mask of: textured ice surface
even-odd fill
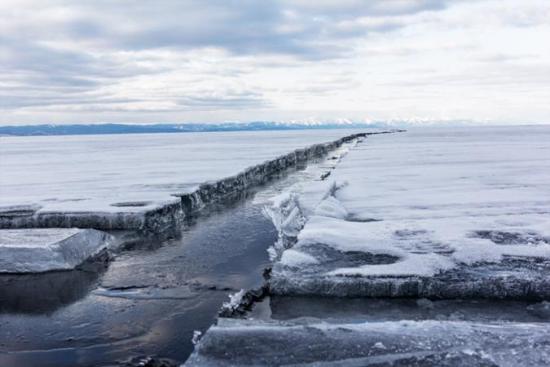
[[[348,366],[517,366],[521,365],[546,366],[550,364],[550,330],[545,323],[491,323],[441,320],[337,323],[315,322],[269,322],[242,320],[221,319],[203,337],[185,366],[238,366],[253,365]]]
[[[0,168],[3,173],[0,177],[0,225],[5,228],[38,227],[88,227],[106,229],[144,229],[156,233],[166,232],[181,221],[182,213],[192,211],[221,196],[237,193],[264,182],[272,175],[337,147],[343,141],[338,139],[351,134],[346,130],[183,134],[40,137],[16,137],[2,138]]]
[[[72,269],[109,246],[112,241],[111,236],[103,232],[91,229],[59,228],[49,228],[47,229],[26,229],[0,230],[0,273],[18,273],[41,272],[55,270],[65,270]]]
[[[550,127],[511,127],[507,128],[432,128],[397,134],[371,136],[349,153],[326,180],[324,201],[319,202],[319,195],[300,194],[317,198],[316,209],[302,212],[308,220],[290,253],[274,266],[271,283],[272,292],[280,294],[318,294],[342,296],[405,296],[445,298],[466,297],[499,297],[550,298]]]
[[[137,208],[149,208],[160,202],[175,200],[171,194],[191,191],[203,182],[215,180],[237,173],[248,167],[308,145],[330,141],[349,134],[348,130],[324,130],[318,131],[211,133],[75,136],[22,137],[3,137],[0,146],[0,194],[0,207],[15,205],[39,205],[42,211],[133,211]]]

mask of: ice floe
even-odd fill
[[[438,320],[340,323],[312,322],[281,322],[269,321],[220,319],[202,338],[185,366],[247,366],[251,365],[334,366],[409,366],[413,365],[430,366],[547,366],[550,362],[550,352],[548,345],[550,330],[546,324],[528,323],[487,323],[460,321],[442,321]]]
[[[441,128],[427,129],[399,134],[374,135],[349,152],[324,183],[324,195],[318,186],[313,192],[302,191],[293,202],[314,202],[313,208],[301,211],[301,222],[307,222],[292,245],[292,252],[274,265],[271,282],[272,292],[279,294],[318,294],[343,296],[504,297],[550,298],[550,203],[550,129],[546,127],[449,129]],[[306,259],[308,265],[298,266],[293,260]],[[288,216],[280,223],[295,222],[294,216]]]
[[[47,229],[26,229],[0,230],[0,273],[24,273],[41,272],[57,270],[67,270],[72,269],[111,246],[113,242],[112,236],[100,231],[91,229],[61,228],[49,228]]]

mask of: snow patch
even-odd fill
[[[229,301],[223,303],[222,308],[228,311],[235,311],[239,306],[240,305],[244,295],[246,293],[244,289],[241,289],[241,290],[233,294],[229,294]]]
[[[342,203],[333,196],[329,196],[319,203],[319,204],[315,209],[314,214],[318,216],[333,217],[331,218],[345,219],[349,214],[345,207],[342,204]]]
[[[310,255],[303,252],[292,249],[288,249],[283,252],[280,261],[281,263],[287,266],[296,266],[308,264],[317,264],[319,261],[314,257]]]
[[[427,277],[435,275],[442,271],[452,269],[456,264],[447,257],[435,254],[408,254],[399,261],[391,264],[373,264],[349,268],[341,268],[327,273],[327,275],[334,276],[363,276],[367,277],[372,276],[423,276]]]

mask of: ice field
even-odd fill
[[[430,129],[370,137],[346,156],[330,176],[323,196],[307,217],[307,223],[298,236],[296,245],[285,251],[273,270],[272,289],[279,294],[316,294],[348,296],[490,297],[550,298],[550,285],[547,280],[550,264],[550,128],[526,128]]]
[[[215,320],[219,309],[228,299],[227,295],[242,289],[252,289],[263,284],[262,272],[271,263],[266,250],[277,238],[277,232],[269,219],[262,215],[262,209],[269,199],[297,183],[309,187],[338,162],[337,156],[353,143],[344,143],[341,147],[301,165],[300,169],[291,169],[241,195],[205,208],[179,229],[180,237],[164,242],[154,239],[108,253],[108,260],[102,250],[111,241],[102,241],[101,246],[90,248],[100,250],[99,258],[86,262],[74,270],[29,274],[0,274],[0,365],[70,367],[77,365],[143,365],[144,359],[162,357],[164,366],[179,366],[191,353],[193,346],[191,341],[195,330],[205,331]],[[35,229],[1,229],[0,236],[7,248],[0,248],[0,258],[6,255],[13,261],[7,271],[44,271],[44,265],[64,268],[66,256],[78,254],[76,245],[86,239],[76,235],[104,231],[39,228]],[[19,245],[26,248],[21,252],[9,252]],[[30,250],[37,249],[37,256],[28,256]]]
[[[19,246],[16,242],[26,243],[38,231],[32,228],[50,228],[49,235],[53,235],[56,227],[69,228],[73,227],[109,230],[132,230],[136,239],[153,236],[158,240],[177,237],[184,219],[208,204],[245,191],[268,181],[271,175],[277,175],[289,168],[305,164],[311,158],[320,157],[350,137],[342,137],[350,131],[327,131],[309,131],[273,133],[250,132],[242,134],[225,133],[134,135],[4,138],[7,143],[2,145],[2,169],[0,211],[0,228],[16,230],[0,232],[0,272],[29,272],[72,268],[93,255],[94,251],[80,251],[78,244],[70,246],[60,239],[61,246],[45,242]],[[9,244],[3,245],[1,238],[11,236]],[[95,249],[107,248],[107,244],[95,243]],[[56,235],[60,238],[67,235],[61,228]]]
[[[245,318],[220,319],[201,339],[185,366],[299,365],[304,366],[547,366],[550,362],[548,338],[550,311],[550,136],[550,127],[415,128],[406,133],[370,136],[349,149],[325,180],[296,186],[272,199],[265,211],[278,230],[279,238],[269,251],[273,264],[268,282],[271,295],[257,304]]]
[[[155,134],[24,137],[0,137],[0,210],[15,206],[36,212],[77,212],[81,211],[120,212],[150,209],[164,203],[178,201],[171,194],[191,192],[204,182],[218,180],[238,173],[246,168],[311,145],[331,141],[353,132],[348,130],[309,130],[305,131],[285,131]]]
[[[142,251],[137,268],[131,251],[114,261],[104,274],[83,286],[84,294],[54,304],[53,309],[82,307],[71,300],[82,296],[86,307],[96,307],[104,298],[129,300],[133,307],[147,298],[164,304],[167,309],[211,295],[215,301],[207,307],[212,313],[225,298],[223,314],[203,336],[193,333],[194,351],[185,366],[293,365],[336,366],[457,366],[547,366],[550,362],[550,140],[550,127],[518,127],[447,127],[419,128],[399,133],[356,136],[323,150],[309,166],[286,180],[270,182],[250,204],[252,209],[226,207],[219,218],[196,218],[195,237],[185,237],[174,247],[157,244],[159,252]],[[2,165],[0,217],[26,211],[67,213],[85,211],[100,216],[145,211],[173,203],[186,207],[183,199],[176,195],[202,190],[204,195],[222,196],[238,187],[230,181],[245,169],[278,158],[271,169],[254,171],[252,177],[271,174],[287,167],[285,155],[312,144],[332,142],[355,131],[323,131],[226,133],[28,138],[2,138]],[[79,232],[101,240],[87,242],[84,256],[78,256],[78,230],[64,229],[5,230],[0,246],[23,266],[6,270],[12,272],[70,269],[107,248],[112,239],[102,232]],[[265,283],[259,278],[244,280],[247,266],[236,264],[239,281],[226,283],[228,276],[213,267],[210,274],[201,272],[236,251],[243,260],[255,256],[264,271]],[[181,336],[158,344],[170,344],[170,354],[180,359]],[[10,312],[17,311],[22,292],[18,290],[7,298]],[[59,140],[57,146],[31,144],[32,139]],[[160,210],[150,223],[166,223],[166,214]],[[197,317],[185,308],[182,324]],[[190,349],[192,327],[185,327],[185,339]],[[11,331],[18,327],[11,316],[5,316]],[[30,251],[38,248],[43,252],[40,263]],[[13,274],[5,277],[6,284],[18,284]],[[60,315],[61,325],[72,322],[68,315]],[[153,310],[143,325],[160,316]],[[198,328],[203,332],[213,321],[207,320]],[[23,350],[21,360],[36,358]],[[27,326],[35,325],[35,319],[23,318]],[[85,152],[102,150],[95,159]],[[129,151],[128,146],[139,146],[139,153]],[[147,344],[130,344],[132,351]],[[51,327],[45,321],[39,325],[47,330]],[[56,341],[56,349],[66,344]],[[95,352],[86,357],[95,360]]]

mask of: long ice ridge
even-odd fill
[[[0,228],[4,229],[25,228],[51,228],[55,227],[70,228],[74,227],[83,228],[92,228],[104,230],[134,230],[144,234],[162,234],[169,233],[180,225],[184,218],[192,214],[206,205],[234,195],[238,195],[255,186],[268,181],[270,177],[286,170],[304,163],[313,158],[322,156],[346,142],[365,136],[371,133],[361,133],[346,136],[328,143],[315,144],[303,149],[297,149],[285,155],[248,168],[238,174],[218,181],[204,183],[191,193],[173,194],[174,199],[166,203],[160,203],[152,209],[140,209],[146,205],[138,201],[116,204],[125,210],[108,212],[96,211],[57,211],[41,210],[39,205],[17,205],[0,208]]]

